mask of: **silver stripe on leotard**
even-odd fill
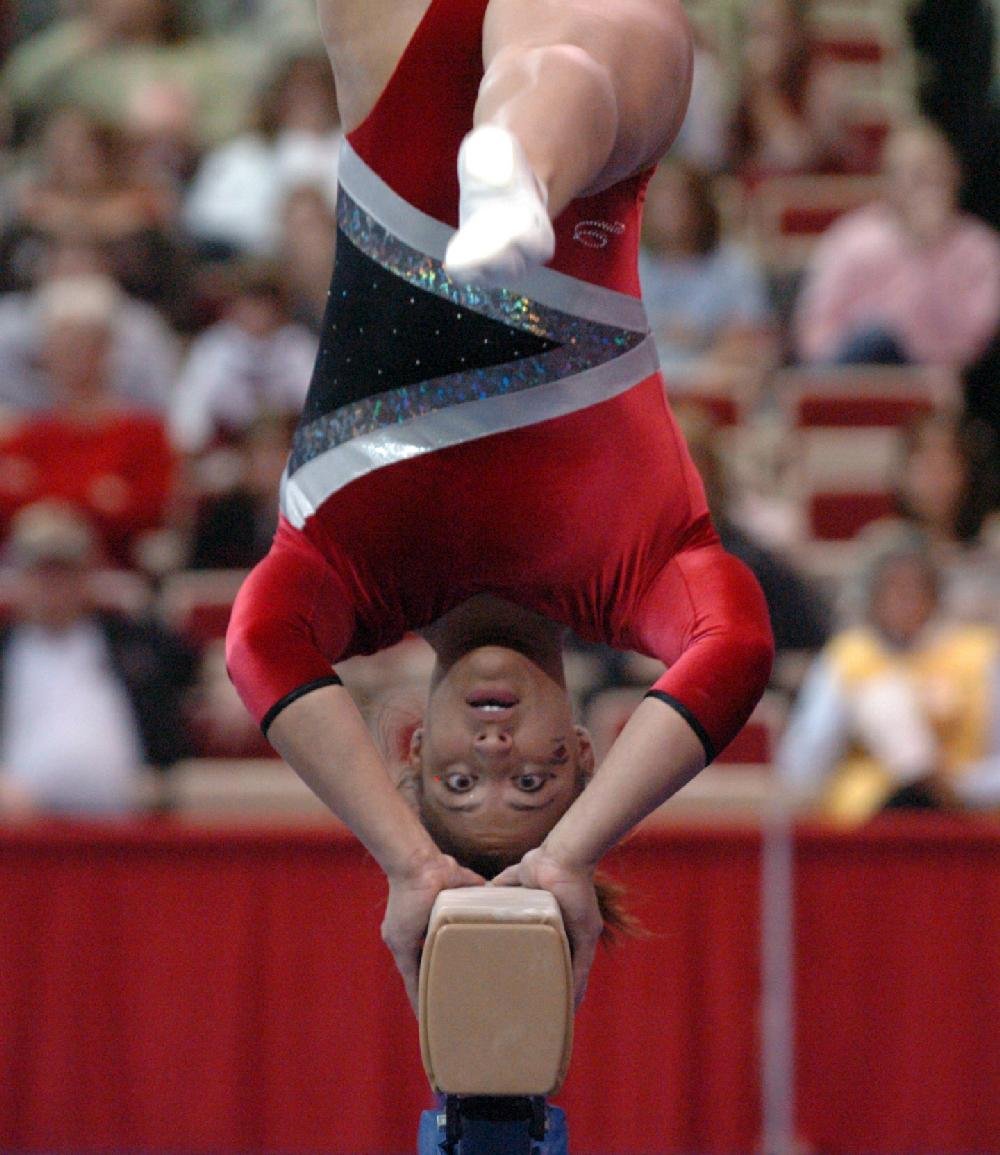
[[[453,281],[434,258],[405,244],[342,190],[337,210],[341,236],[358,248],[365,256],[413,288],[412,304],[418,292],[440,298],[454,307],[456,318],[476,314],[550,343],[556,347],[532,356],[520,355],[499,363],[480,365],[471,357],[474,367],[379,392],[344,405],[298,428],[289,465],[290,476],[321,454],[352,439],[453,406],[506,394],[525,392],[551,382],[563,380],[612,362],[642,343],[646,333],[603,324],[545,306],[512,289],[487,290]],[[467,358],[457,353],[455,362],[464,364]],[[396,330],[384,335],[391,339]]]
[[[340,186],[356,204],[388,228],[399,241],[441,263],[454,232],[450,226],[423,213],[393,191],[358,155],[346,140],[342,146],[338,172]],[[632,296],[573,278],[544,266],[532,271],[510,285],[515,296],[524,296],[541,305],[607,326],[643,333],[648,331],[648,321],[642,301]]]
[[[340,408],[299,428],[282,487],[280,508],[293,525],[300,527],[334,491],[373,470],[411,457],[568,414],[619,395],[656,372],[659,362],[640,300],[545,269],[536,270],[512,288],[487,290],[455,283],[444,273],[440,262],[452,230],[410,206],[389,189],[348,147],[338,215],[343,234],[369,257],[420,290],[433,293],[457,306],[559,344],[547,353],[390,390]]]

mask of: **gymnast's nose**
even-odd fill
[[[509,754],[513,743],[512,735],[508,729],[490,727],[479,730],[473,739],[473,747],[479,756],[489,759],[503,757]]]

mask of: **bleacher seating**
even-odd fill
[[[212,641],[224,638],[234,599],[247,573],[241,570],[207,570],[203,571],[183,571],[171,575],[165,580],[160,598],[160,610],[165,623],[178,632],[192,645],[201,648]]]
[[[897,510],[894,495],[901,456],[903,426],[924,415],[957,406],[960,388],[954,375],[946,371],[917,368],[853,368],[785,371],[777,375],[773,388],[784,410],[787,426],[798,445],[798,482],[811,538],[820,541],[848,541],[866,525]]]
[[[747,190],[744,214],[749,235],[767,266],[776,274],[793,272],[803,268],[815,243],[838,218],[877,199],[882,191],[882,179],[874,175],[823,174],[775,176],[764,178]]]

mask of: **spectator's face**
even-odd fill
[[[280,98],[280,120],[283,127],[323,135],[336,129],[339,123],[339,116],[334,88],[329,66],[324,58],[304,58],[293,65],[286,78]]]
[[[107,161],[97,137],[93,123],[83,114],[68,110],[56,114],[46,126],[43,146],[46,168],[50,178],[54,183],[70,190],[89,190],[104,184],[108,171]]]
[[[61,400],[71,400],[83,394],[89,395],[105,388],[111,344],[111,333],[105,326],[66,320],[52,323],[44,339],[43,360],[52,386]]]
[[[903,479],[903,496],[908,506],[919,520],[949,536],[953,534],[957,515],[967,484],[967,464],[960,450],[953,430],[947,427],[929,426],[922,430],[905,464]]]
[[[934,581],[926,565],[917,558],[897,558],[884,564],[877,577],[872,599],[872,617],[879,631],[895,643],[904,646],[912,643],[934,614],[938,603]]]
[[[84,566],[60,562],[42,562],[25,568],[19,576],[16,598],[20,617],[25,621],[50,631],[58,632],[69,628],[83,617],[89,606],[88,572]]]
[[[954,217],[957,208],[960,174],[957,162],[947,142],[932,130],[914,129],[899,134],[889,145],[886,156],[886,170],[889,200],[907,226],[918,235],[932,238],[938,235]]]
[[[691,185],[680,170],[665,165],[658,173],[651,184],[644,214],[644,231],[645,239],[652,249],[670,253],[693,253],[697,248],[698,211],[693,199]]]
[[[791,8],[781,0],[759,0],[752,6],[748,19],[747,33],[743,49],[744,60],[749,74],[754,80],[764,83],[775,83],[781,78],[791,52],[797,49],[800,33]]]

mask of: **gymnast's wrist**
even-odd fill
[[[554,829],[538,848],[541,855],[559,868],[574,873],[593,873],[597,866],[597,859],[591,859],[570,837],[560,836],[558,829]]]
[[[390,884],[411,884],[432,876],[447,866],[447,859],[428,836],[426,845],[420,845],[395,854],[381,866]]]

